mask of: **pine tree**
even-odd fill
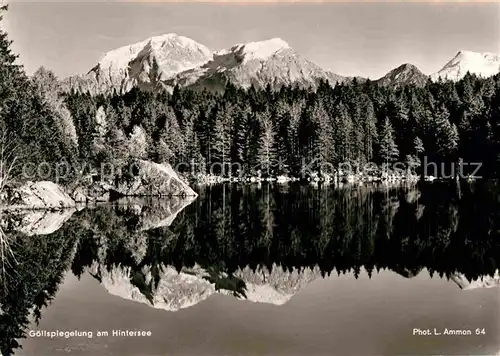
[[[121,169],[126,163],[129,155],[127,143],[127,139],[123,131],[119,128],[114,127],[110,130],[107,144],[109,148],[111,155],[111,162],[113,166],[118,173]]]
[[[458,146],[458,133],[457,129],[455,125],[450,123],[449,118],[449,113],[444,104],[438,111],[435,118],[434,127],[436,142],[435,140],[436,148],[436,153],[443,158],[448,156],[454,154]]]
[[[333,173],[332,169],[327,167],[332,167],[335,160],[335,153],[334,132],[329,115],[322,104],[317,103],[312,110],[311,119],[315,128],[314,147],[313,146],[314,154],[314,158],[318,168],[322,171],[326,169],[327,173]]]
[[[417,136],[416,136],[413,141],[414,148],[415,152],[415,155],[420,156],[424,151],[424,146],[422,140]]]
[[[23,93],[18,91],[27,87],[28,81],[23,68],[16,63],[18,56],[13,54],[11,50],[12,41],[9,40],[7,33],[0,28],[0,92],[2,99],[0,103],[0,117],[6,114],[11,106]],[[3,14],[8,8],[7,4],[4,6],[0,6],[0,24],[3,20]]]
[[[352,150],[351,133],[353,129],[352,121],[346,107],[343,103],[340,103],[336,109],[336,113],[334,119],[334,127],[337,129],[334,135],[335,139],[335,147],[337,147],[339,153],[340,163],[350,162],[352,155]]]
[[[290,112],[291,110],[290,106],[284,98],[279,98],[273,115],[275,118],[276,143],[275,144],[277,157],[279,157],[276,167],[276,175],[287,175],[290,173],[290,169],[293,164],[291,153],[291,148],[289,145],[290,140],[289,137],[289,130],[291,118]],[[282,96],[284,92],[280,90],[279,96]]]
[[[421,166],[420,159],[421,155],[424,151],[424,148],[422,140],[417,136],[415,136],[413,142],[413,150],[411,154],[406,155],[406,163],[408,167],[409,171],[415,173],[416,169]]]
[[[303,110],[304,110],[305,104],[303,101],[294,101],[290,106],[290,115],[289,120],[286,127],[286,135],[287,141],[286,145],[288,148],[289,165],[291,168],[292,172],[297,173],[300,171],[301,162],[300,159],[299,134],[299,126]]]
[[[234,132],[231,150],[232,150],[231,158],[233,162],[237,162],[241,164],[247,163],[247,158],[249,147],[249,138],[251,129],[250,124],[251,109],[249,105],[245,105],[243,109],[239,110],[236,113],[234,127]]]
[[[388,164],[395,162],[398,158],[399,155],[399,151],[394,138],[394,132],[391,123],[387,117],[384,121],[379,134],[379,157],[383,163]]]
[[[22,158],[27,152],[22,144],[17,144],[27,126],[24,117],[20,117],[21,112],[29,110],[27,94],[23,89],[28,89],[28,82],[26,76],[22,67],[16,64],[17,56],[12,53],[11,48],[11,42],[8,38],[7,33],[2,30],[3,26],[0,26],[0,116],[1,140],[0,144],[2,148],[11,147],[16,143],[16,152],[8,152],[19,164]],[[5,156],[2,155],[1,161],[2,171],[2,177],[4,177],[4,168],[10,166],[12,162],[5,161]],[[9,8],[5,5],[0,7],[0,25],[3,19],[3,13]],[[12,178],[17,172],[14,170],[8,173]]]
[[[90,155],[94,167],[98,167],[102,162],[107,162],[109,158],[109,153],[108,148],[106,144],[106,136],[108,131],[107,124],[106,113],[104,107],[100,106],[97,111],[95,116],[94,123],[94,130],[92,143],[91,156]]]
[[[364,148],[363,153],[367,162],[372,162],[374,157],[373,148],[376,143],[377,137],[377,133],[376,120],[374,108],[372,103],[368,98],[364,104],[363,111],[365,116],[363,128],[364,140]]]
[[[210,139],[211,164],[220,167],[220,173],[225,174],[230,174],[231,142],[230,128],[231,122],[229,108],[220,108],[217,112],[214,125]]]
[[[182,161],[183,156],[182,155],[185,150],[185,144],[184,137],[175,114],[172,108],[168,108],[162,120],[163,125],[160,130],[159,139],[159,147],[160,160],[170,162],[168,163],[176,164]]]
[[[351,158],[353,162],[363,162],[365,157],[363,153],[364,149],[364,142],[365,138],[363,130],[359,129],[355,129],[350,131],[351,153]],[[361,94],[358,92],[360,88],[354,89],[355,94],[349,98],[350,103],[349,104],[351,108],[350,110],[350,114],[352,122],[352,126],[358,128],[363,128],[363,122],[365,118],[365,114],[362,110],[361,101]]]
[[[269,111],[266,111],[262,113],[258,113],[257,118],[259,125],[259,144],[257,153],[257,157],[258,163],[260,167],[261,172],[267,176],[270,176],[276,163],[275,138],[275,129]]]

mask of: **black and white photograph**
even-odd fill
[[[500,356],[500,2],[475,1],[208,0],[3,0],[0,4],[0,356],[413,356],[454,355]]]

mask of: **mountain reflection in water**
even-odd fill
[[[214,294],[232,295],[252,302],[283,305],[312,281],[335,273],[339,275],[351,273],[357,278],[364,270],[370,277],[381,270],[388,269],[406,278],[417,276],[424,269],[432,275],[448,278],[462,288],[471,288],[471,281],[490,276],[485,286],[497,285],[500,254],[500,185],[482,182],[473,184],[427,184],[419,187],[347,186],[342,188],[289,185],[238,186],[220,185],[202,189],[197,200],[140,200],[120,201],[116,204],[63,212],[3,213],[1,222],[2,272],[0,278],[0,348],[2,355],[11,355],[19,348],[30,324],[40,320],[43,310],[55,297],[66,272],[70,270],[79,279],[86,273],[99,281],[110,294],[169,311],[184,309],[199,303]]]

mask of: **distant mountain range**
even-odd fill
[[[278,38],[274,38],[269,40],[236,45],[228,49],[216,52],[211,59],[199,67],[179,73],[166,82],[171,86],[178,84],[182,86],[199,86],[210,89],[217,89],[229,82],[244,88],[248,88],[252,85],[258,88],[262,88],[270,84],[274,87],[294,84],[304,87],[314,87],[322,79],[332,83],[343,82],[350,79],[325,70],[301,56],[284,41]]]
[[[206,278],[211,274],[197,264],[191,268],[183,268],[180,272],[171,266],[160,266],[160,276],[157,287],[150,292],[145,288],[133,284],[133,272],[130,267],[122,266],[115,266],[110,269],[95,261],[89,269],[90,274],[97,278],[109,293],[124,299],[142,303],[155,308],[174,312],[194,306],[215,294],[232,295],[229,283],[226,287],[222,279],[215,283]],[[312,268],[295,269],[291,271],[286,270],[280,266],[274,265],[271,271],[264,267],[260,267],[255,271],[248,267],[236,270],[234,276],[244,282],[244,299],[250,302],[282,305],[288,302],[311,282],[322,277],[319,267]],[[151,266],[142,268],[146,275],[151,276]],[[217,288],[220,283],[227,288]]]
[[[295,85],[315,88],[320,80],[328,80],[332,85],[351,81],[354,77],[347,77],[323,69],[299,54],[282,39],[276,38],[263,41],[237,44],[227,49],[213,52],[203,45],[189,38],[175,34],[167,34],[150,38],[138,43],[121,47],[106,53],[98,63],[86,74],[66,78],[64,82],[67,90],[72,88],[78,91],[90,91],[91,93],[126,92],[135,87],[150,91],[165,89],[170,91],[177,85],[182,87],[201,88],[218,91],[223,89],[228,82],[246,89],[252,86],[263,88],[269,84],[276,89],[284,85]],[[500,55],[489,53],[479,53],[467,51],[460,51],[441,70],[430,75],[423,74],[416,66],[408,63],[397,67],[375,82],[385,86],[398,86],[412,84],[422,86],[430,79],[459,80],[468,72],[485,77],[494,75],[500,71]]]

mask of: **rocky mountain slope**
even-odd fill
[[[315,87],[320,80],[327,80],[333,85],[350,79],[322,69],[322,68],[301,56],[283,40],[276,38],[263,41],[236,45],[213,54],[208,48],[188,38],[174,34],[168,34],[163,36],[153,37],[144,41],[108,52],[86,75],[74,76],[64,80],[64,90],[90,91],[92,94],[117,92],[124,93],[135,87],[145,90],[157,90],[161,88],[172,90],[175,85],[216,89],[223,87],[229,82],[246,89],[252,85],[261,88],[270,84],[275,88],[283,85],[294,84],[304,87]]]
[[[253,85],[257,88],[264,88],[269,84],[274,88],[278,88],[284,85],[297,85],[301,87],[315,87],[320,80],[328,80],[332,85],[349,79],[324,70],[315,64],[299,55],[288,43],[278,38],[243,44],[238,44],[230,48],[215,53],[212,60],[199,67],[180,73],[168,82],[171,87],[177,84],[184,86],[197,86],[209,89],[218,89],[229,82],[243,88],[248,88]]]
[[[420,87],[424,86],[427,81],[429,77],[422,72],[414,65],[407,63],[392,70],[384,76],[376,81],[379,85],[386,86],[400,86],[412,84]]]
[[[231,291],[224,289],[217,290],[214,284],[205,279],[208,274],[206,270],[197,265],[192,268],[185,268],[179,273],[173,266],[163,266],[158,287],[149,295],[131,283],[132,272],[129,267],[116,266],[110,271],[96,263],[88,271],[93,275],[99,275],[102,284],[109,293],[121,298],[149,305],[155,308],[171,311],[176,311],[193,306],[205,300],[212,295],[217,294],[229,295]],[[248,268],[236,272],[235,275],[246,283],[246,301],[281,305],[287,302],[310,282],[322,276],[319,268],[289,272],[280,267],[275,265],[271,272],[264,267],[254,271]],[[149,272],[146,266],[143,272],[146,277],[146,282],[152,278],[150,270]]]
[[[153,37],[132,45],[124,46],[106,53],[100,61],[85,75],[70,77],[64,81],[66,89],[73,88],[80,91],[89,91],[93,93],[111,92],[115,90],[120,93],[126,92],[135,86],[145,90],[155,90],[162,86],[162,82],[183,71],[197,67],[208,61],[212,56],[212,52],[206,47],[189,38],[171,33],[165,35]]]
[[[500,72],[500,55],[487,52],[481,53],[461,50],[438,72],[432,74],[431,77],[434,81],[440,78],[450,80],[457,81],[464,77],[467,72],[483,77],[487,77],[492,76]]]

